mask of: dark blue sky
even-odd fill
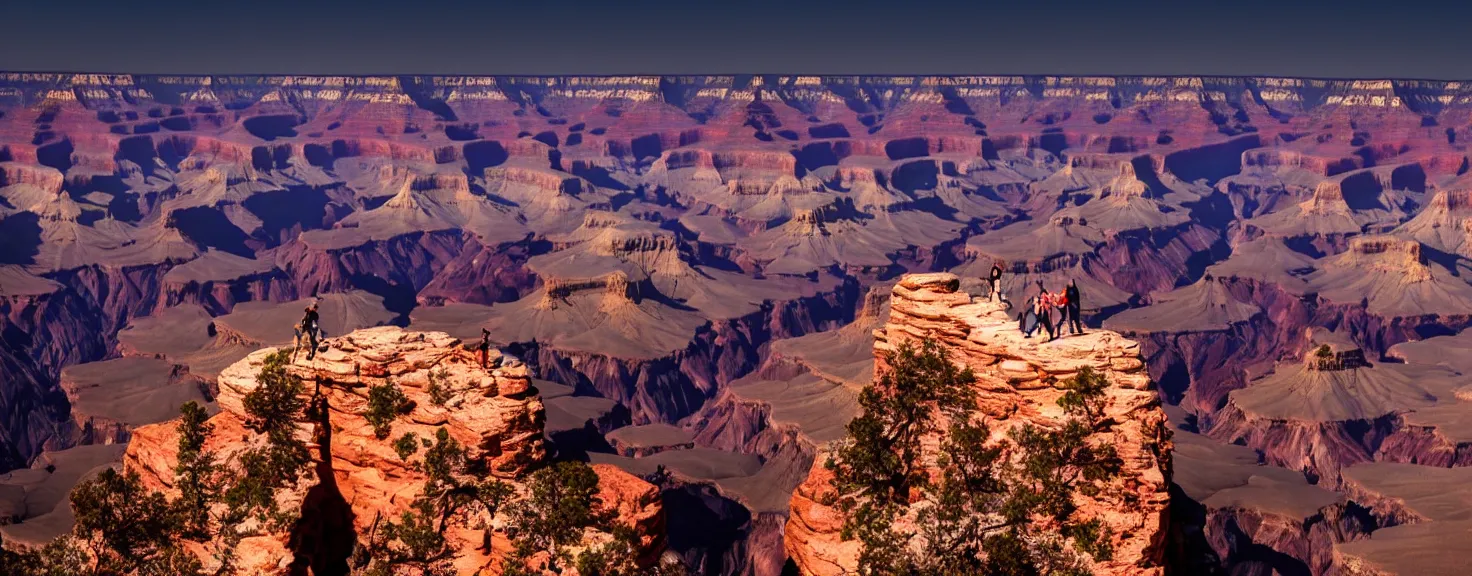
[[[360,0],[355,2],[255,0],[130,2],[122,0],[0,0],[0,69],[153,73],[486,74],[756,73],[901,74],[1193,74],[1472,79],[1472,1],[1122,0],[1118,1],[862,0],[635,1],[591,0],[522,1]]]

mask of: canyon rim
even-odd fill
[[[391,374],[415,406],[394,424],[428,438],[441,425],[461,444],[483,450],[510,483],[546,462],[586,461],[596,473],[603,503],[636,532],[642,562],[673,555],[696,574],[830,574],[850,551],[819,502],[825,450],[843,437],[881,352],[903,340],[936,338],[1001,392],[983,411],[1047,414],[1049,388],[1028,383],[1091,363],[1110,374],[1115,444],[1131,463],[1132,504],[1111,503],[1119,559],[1099,574],[1461,575],[1443,552],[1471,545],[1464,467],[1472,460],[1472,335],[1472,181],[1466,144],[1472,136],[1472,85],[1458,82],[1247,77],[887,76],[181,76],[0,73],[0,519],[6,545],[39,545],[71,529],[70,488],[110,467],[137,470],[150,488],[169,491],[179,404],[205,405],[217,429],[243,434],[242,401],[270,348],[289,347],[305,306],[318,303],[324,351],[290,369],[307,382],[329,379],[331,477],[358,533],[372,531],[372,511],[408,504],[422,479],[358,415],[375,373]],[[1018,338],[1015,314],[1039,286],[1056,291],[1073,281],[1082,295],[1087,334],[1050,343]],[[293,564],[289,534],[264,534],[249,547],[260,571]],[[472,526],[456,527],[457,565],[499,573],[500,557],[478,553]],[[443,410],[427,400],[428,373],[442,366],[467,398]],[[984,277],[998,264],[1012,310],[988,309]],[[504,367],[479,369],[482,329]],[[1147,458],[1146,440],[1165,434],[1171,451]]]

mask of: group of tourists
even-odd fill
[[[318,305],[315,300],[305,308],[304,315],[295,330],[296,345],[293,351],[293,362],[296,357],[296,351],[306,347],[306,358],[309,362],[315,357],[320,341],[324,334],[320,326],[320,317],[318,311]],[[484,369],[491,369],[506,366],[516,366],[522,364],[519,359],[503,351],[497,357],[492,358],[489,353],[492,347],[490,330],[482,328],[481,340],[475,348],[479,354],[480,365]]]
[[[1029,299],[1018,315],[1019,327],[1026,338],[1030,338],[1041,328],[1047,333],[1049,341],[1056,340],[1066,328],[1072,334],[1082,334],[1084,330],[1082,325],[1081,298],[1076,282],[1071,280],[1062,290],[1055,292],[1048,291],[1043,282],[1037,280],[1038,294]],[[988,281],[990,289],[989,301],[1010,304],[1002,293],[1001,282],[1003,271],[999,264],[993,264]],[[1054,310],[1059,312],[1057,324],[1054,323]]]

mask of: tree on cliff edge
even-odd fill
[[[1106,380],[1091,370],[1082,370],[1064,386],[1065,392],[1058,402],[1070,419],[1056,429],[1024,424],[998,440],[975,416],[974,375],[950,362],[944,349],[927,340],[917,349],[907,344],[884,356],[885,371],[859,395],[862,413],[847,426],[848,437],[838,444],[824,465],[834,473],[834,493],[825,500],[844,514],[843,539],[860,541],[859,572],[868,575],[940,576],[949,574],[1083,576],[1089,574],[1090,560],[1104,561],[1111,557],[1111,533],[1095,519],[1079,518],[1073,503],[1075,493],[1094,494],[1118,472],[1118,459],[1111,448],[1088,442],[1102,412]],[[925,438],[939,439],[939,449],[928,459],[922,445]]]
[[[291,521],[278,510],[274,494],[277,489],[294,485],[310,463],[310,453],[305,442],[296,436],[296,425],[303,417],[307,402],[303,399],[304,387],[299,377],[288,372],[289,355],[284,351],[277,351],[267,357],[257,375],[257,386],[243,397],[247,426],[266,437],[266,444],[240,452],[238,459],[243,473],[224,493],[224,500],[230,509],[243,516],[250,515],[283,526]]]

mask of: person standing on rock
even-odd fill
[[[480,357],[482,369],[486,369],[488,366],[488,354],[490,346],[489,338],[490,334],[488,330],[483,328],[482,331],[482,340],[479,346]]]
[[[994,263],[990,271],[989,281],[990,291],[989,301],[995,303],[1002,301],[1001,290],[1001,285],[1000,283],[1003,271],[999,264]]]
[[[1064,293],[1065,304],[1064,309],[1065,322],[1068,324],[1071,334],[1081,334],[1084,332],[1081,320],[1081,303],[1079,291],[1076,285],[1076,280],[1070,280],[1070,284],[1065,288]]]
[[[1029,329],[1025,330],[1025,337],[1030,338],[1038,327],[1042,327],[1048,333],[1050,341],[1056,338],[1051,316],[1051,311],[1054,305],[1054,296],[1045,289],[1039,280],[1038,285],[1040,293],[1032,302],[1032,312],[1036,320]]]
[[[313,360],[318,344],[319,315],[317,309],[317,303],[313,302],[307,306],[300,327],[301,334],[306,337],[310,346],[308,351],[307,360]]]
[[[1037,323],[1035,312],[1037,298],[1034,297],[1027,300],[1018,315],[1019,329],[1024,335],[1025,338],[1030,338],[1033,331],[1036,329]]]
[[[1044,288],[1041,293],[1038,299],[1038,308],[1037,312],[1039,324],[1045,329],[1049,337],[1050,342],[1057,338],[1057,331],[1053,323],[1052,312],[1057,305],[1057,295],[1049,292]]]

